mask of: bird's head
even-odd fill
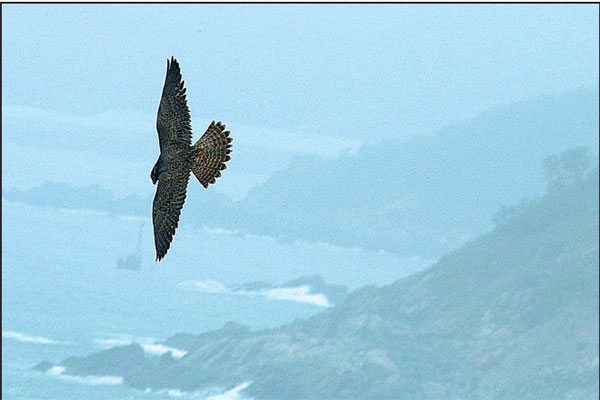
[[[153,168],[150,175],[151,179],[153,184],[156,184],[158,181],[158,162]]]

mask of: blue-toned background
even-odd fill
[[[494,213],[503,207],[545,193],[544,158],[577,147],[585,146],[598,164],[598,5],[224,5],[2,5],[2,332],[3,397],[11,399],[118,399],[209,396],[205,393],[144,392],[126,388],[116,377],[87,379],[30,370],[41,360],[59,361],[71,355],[83,355],[118,343],[141,342],[151,355],[159,341],[179,332],[201,333],[233,320],[261,330],[321,312],[326,305],[305,293],[287,292],[287,300],[273,292],[242,293],[235,289],[253,280],[276,286],[303,276],[319,275],[328,284],[345,285],[350,291],[369,284],[385,285],[431,265],[443,255],[492,228]],[[213,119],[225,122],[234,139],[232,159],[218,182],[206,191],[192,179],[175,240],[165,260],[155,264],[150,215],[154,188],[148,175],[159,153],[155,119],[168,59],[174,55],[180,62],[196,139]],[[117,269],[117,259],[134,253],[140,226],[142,269],[137,271]]]

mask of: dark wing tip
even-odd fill
[[[173,56],[171,60],[167,60],[168,64],[163,91],[163,96],[173,96],[176,100],[175,104],[165,103],[165,107],[175,111],[174,112],[179,115],[176,117],[186,120],[189,124],[189,110],[186,103],[186,93],[185,82],[182,78],[181,70],[177,61]],[[171,115],[166,115],[165,118],[175,118]],[[161,109],[161,106],[159,106],[159,113]],[[180,121],[181,124],[186,121]],[[161,105],[163,104],[161,98]],[[191,129],[184,126],[184,128]]]
[[[172,85],[174,86],[180,82],[182,87],[183,85],[181,72],[178,61],[173,57],[171,57],[171,60],[167,59],[167,65],[166,84]]]
[[[157,237],[155,233],[155,239],[156,257],[155,261],[161,261],[166,255],[169,249],[171,239],[170,241],[168,237],[161,236],[163,235],[158,236]]]
[[[167,71],[178,68],[179,66],[177,59],[175,59],[172,55],[171,59],[167,58]]]

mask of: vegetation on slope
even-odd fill
[[[253,382],[245,392],[257,399],[395,399],[508,398],[531,399],[598,398],[598,169],[584,177],[585,167],[576,174],[568,174],[570,160],[581,160],[576,151],[561,154],[557,163],[547,162],[547,173],[558,178],[550,184],[547,195],[499,213],[495,229],[444,257],[432,268],[381,288],[370,286],[350,294],[345,302],[307,320],[297,320],[281,328],[255,332],[235,324],[200,335],[178,335],[165,342],[186,349],[189,354],[178,360],[165,355],[159,359],[144,358],[133,368],[118,368],[123,349],[116,348],[103,353],[100,368],[94,357],[68,359],[60,363],[72,374],[123,372],[125,383],[138,388],[176,388],[187,390],[218,386],[228,388],[249,380]],[[132,346],[130,350],[139,359],[139,349]],[[553,167],[563,171],[553,175]]]

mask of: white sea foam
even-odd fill
[[[160,356],[169,351],[174,358],[181,358],[187,354],[187,351],[175,348],[158,343],[155,338],[147,337],[136,337],[131,335],[119,334],[109,338],[98,338],[94,339],[95,343],[99,344],[103,347],[107,348],[115,346],[123,346],[135,343],[140,345],[146,353],[157,356]]]
[[[66,381],[92,385],[118,385],[123,383],[123,378],[114,376],[77,376],[61,374],[57,376],[62,380]]]
[[[2,331],[2,337],[4,338],[13,339],[22,342],[26,343],[43,344],[63,344],[64,342],[59,341],[38,336],[34,336],[18,332],[12,331]]]
[[[329,303],[327,297],[321,293],[315,294],[310,294],[310,287],[305,285],[305,286],[286,288],[276,288],[266,291],[267,297],[279,300],[288,300],[316,305],[316,306],[329,307]]]
[[[248,387],[252,382],[247,381],[222,394],[220,394],[208,397],[206,400],[238,400],[249,399],[239,393]]]
[[[103,347],[124,346],[132,343],[134,342],[130,339],[122,338],[111,338],[107,339],[94,339],[94,342],[103,346]]]
[[[122,377],[112,376],[90,376],[83,378],[84,381],[94,385],[116,385],[121,384],[123,383],[123,379]]]
[[[187,351],[182,350],[167,346],[160,344],[142,344],[143,349],[148,353],[156,355],[161,355],[167,352],[171,352],[172,356],[175,358],[181,358],[187,354]]]
[[[248,387],[252,383],[248,381],[241,384],[225,392],[216,388],[207,388],[202,390],[192,391],[184,391],[175,388],[155,390],[147,388],[143,391],[146,393],[155,393],[168,396],[172,398],[181,399],[213,400],[252,400],[251,398],[243,396],[240,392]]]
[[[128,334],[113,333],[115,334],[108,334],[109,337],[99,338],[94,339],[93,341],[98,344],[104,347],[108,347],[129,345],[133,343],[138,343],[142,344],[147,343],[153,343],[157,341],[157,339],[152,337],[138,337]]]
[[[296,287],[290,287],[263,289],[258,291],[238,290],[234,290],[216,281],[208,280],[203,281],[187,281],[179,283],[178,286],[182,288],[192,288],[207,293],[213,293],[243,296],[261,296],[270,299],[292,301],[309,304],[322,307],[329,307],[330,303],[325,295],[321,293],[311,293],[311,287],[307,285]]]
[[[147,387],[144,391],[146,393],[155,393],[168,396],[172,398],[193,399],[202,400],[206,400],[208,396],[212,393],[216,393],[219,391],[215,389],[210,389],[195,391],[190,392],[172,388],[170,389],[163,389],[155,391]]]
[[[123,378],[116,376],[98,376],[94,375],[84,376],[77,376],[64,374],[65,367],[61,366],[54,366],[47,371],[47,375],[55,376],[65,381],[94,385],[117,385],[123,383]]]
[[[50,375],[60,375],[65,371],[65,367],[59,366],[55,366],[51,368],[50,368],[47,373]]]
[[[183,392],[177,389],[168,389],[167,391],[166,389],[166,394],[172,397],[181,397],[185,395],[185,392]]]
[[[182,289],[191,289],[206,293],[229,293],[232,291],[222,284],[216,281],[211,280],[197,281],[189,280],[191,281],[178,282],[177,286]]]

